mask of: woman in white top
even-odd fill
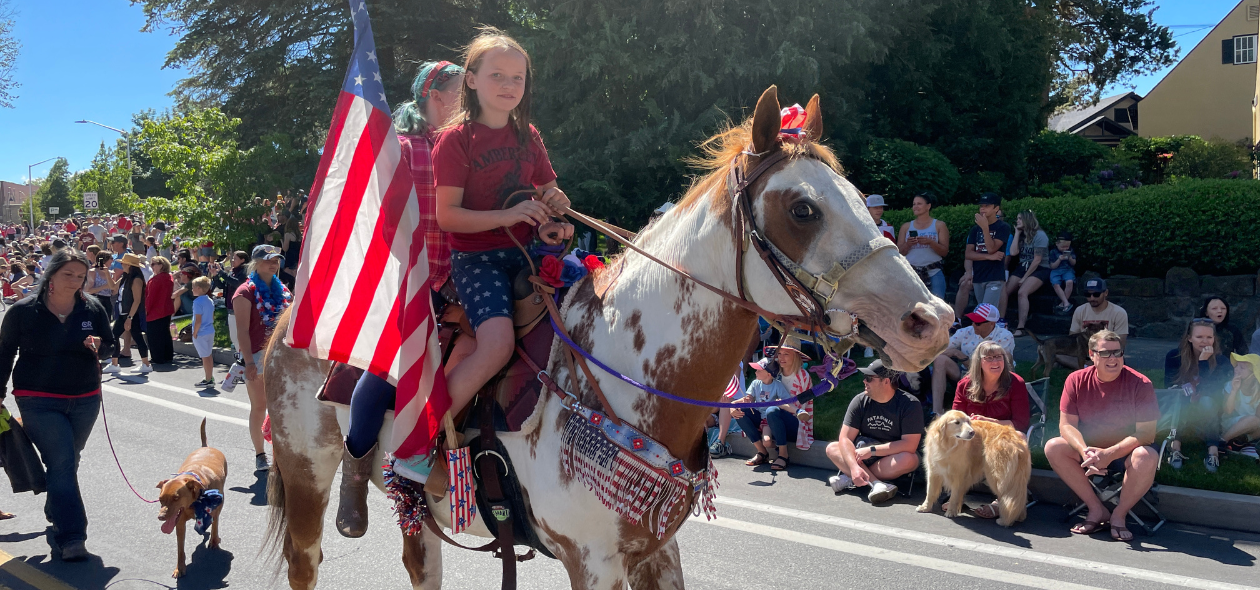
[[[923,280],[934,296],[944,299],[946,291],[946,280],[943,271],[943,258],[948,250],[949,234],[946,224],[932,217],[931,212],[937,201],[932,193],[926,192],[914,197],[911,208],[916,217],[911,221],[901,225],[898,242],[900,251]]]

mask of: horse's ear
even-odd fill
[[[769,151],[777,143],[781,127],[780,109],[777,94],[777,86],[772,85],[761,94],[754,112],[752,130],[752,136],[753,152],[759,154]]]
[[[806,108],[806,120],[803,127],[810,140],[816,141],[820,141],[823,133],[823,127],[819,95],[815,94],[810,100]]]

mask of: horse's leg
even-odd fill
[[[427,530],[422,530],[418,535],[403,535],[403,548],[402,559],[404,566],[408,573],[414,590],[437,590],[441,587],[442,571],[441,550],[443,542]]]
[[[321,546],[323,519],[338,462],[327,458],[312,457],[296,451],[273,436],[276,443],[273,447],[275,466],[283,480],[284,492],[284,511],[287,517],[286,528],[283,539],[283,553],[288,566],[288,575],[290,586],[293,590],[309,590],[315,588],[319,565],[323,558]],[[273,432],[277,425],[273,416]],[[318,403],[312,396],[311,403]]]
[[[630,559],[629,576],[629,585],[632,590],[680,590],[684,588],[684,583],[679,548],[675,536],[659,549],[641,559]]]

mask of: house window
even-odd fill
[[[1256,63],[1256,49],[1257,35],[1245,35],[1233,37],[1234,47],[1234,64]]]
[[[1116,108],[1113,112],[1113,118],[1116,122],[1121,123],[1130,123],[1129,110],[1126,108]]]

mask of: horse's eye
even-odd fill
[[[800,202],[792,206],[791,211],[794,217],[801,220],[815,218],[817,215],[814,209],[810,204],[804,202]]]

